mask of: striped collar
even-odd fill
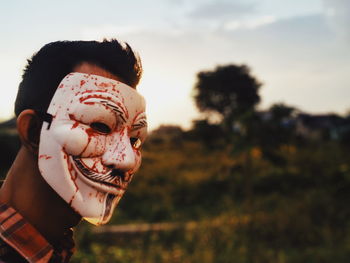
[[[8,256],[6,253],[14,254],[15,251],[30,263],[61,263],[68,262],[74,250],[74,242],[72,238],[72,231],[66,234],[61,246],[54,249],[39,232],[22,217],[17,211],[5,204],[0,204],[0,238],[10,247],[6,250],[6,245],[0,247],[0,258]]]

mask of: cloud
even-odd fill
[[[255,11],[255,6],[249,3],[231,2],[211,2],[213,3],[208,3],[195,7],[188,15],[190,18],[195,19],[216,20],[220,20],[228,18],[240,17]]]
[[[104,24],[106,25],[90,26],[82,28],[80,34],[81,34],[81,38],[87,40],[94,39],[113,38],[117,38],[120,36],[122,36],[139,32],[143,32],[147,29],[141,26],[118,26],[110,24]]]
[[[190,99],[184,100],[177,97],[180,93],[183,99],[190,90],[198,71],[214,68],[217,64],[240,63],[248,64],[252,69],[254,74],[265,84],[262,93],[264,106],[277,101],[284,101],[307,111],[342,111],[349,106],[347,99],[350,95],[348,76],[350,58],[345,44],[340,45],[336,40],[334,32],[330,30],[325,15],[314,15],[300,16],[278,20],[273,17],[262,17],[254,19],[241,18],[235,28],[234,20],[227,22],[224,27],[210,31],[204,27],[187,27],[177,34],[160,30],[126,30],[125,35],[126,40],[141,53],[145,67],[144,92],[149,102],[149,109],[150,115],[156,116],[160,105],[163,113],[169,115],[170,119],[178,123],[188,123],[195,114],[194,110],[189,114],[178,114],[178,109],[172,105],[164,105],[164,96],[156,96],[150,92],[154,89],[161,94],[166,87],[167,99],[189,111]],[[96,28],[95,33],[109,31]],[[111,28],[115,32],[119,32],[118,28]]]
[[[231,52],[221,47],[221,51],[226,53],[227,59],[234,61],[243,61],[252,67],[254,73],[265,84],[262,90],[263,104],[267,105],[273,102],[282,101],[299,107],[303,110],[315,112],[334,111],[344,111],[350,105],[347,99],[350,95],[348,74],[350,67],[350,57],[346,43],[337,41],[335,33],[329,28],[326,16],[319,14],[278,20],[272,23],[249,30],[243,29],[229,29],[218,32],[222,37],[221,43],[229,42],[232,47]]]
[[[251,18],[253,19],[236,20],[228,21],[224,23],[223,28],[226,30],[248,29],[255,29],[262,26],[265,26],[272,23],[276,22],[276,18],[273,16],[261,16],[263,17]]]
[[[346,0],[323,0],[327,17],[330,25],[340,36],[346,38],[349,42],[350,40],[350,32],[349,28],[350,22],[350,1]]]

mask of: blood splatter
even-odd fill
[[[89,137],[93,136],[97,136],[96,135],[95,131],[91,128],[86,129],[85,131]]]
[[[100,134],[96,134],[96,132],[91,128],[87,128],[89,129],[85,129],[85,131],[88,137],[88,141],[84,148],[80,154],[81,155],[85,152],[91,141],[92,137],[100,136],[98,135]]]
[[[39,158],[40,159],[46,159],[47,160],[52,158],[53,157],[48,155],[42,154],[44,155],[40,155]]]
[[[79,100],[81,103],[88,99],[93,98],[97,98],[102,99],[111,100],[113,99],[109,96],[98,94],[93,94],[79,98]],[[92,91],[90,92],[84,92],[83,94],[87,93],[91,93]],[[96,92],[95,90],[94,92]]]
[[[104,87],[105,88],[110,87],[110,84],[109,83],[101,82],[101,83],[97,85],[100,87]]]
[[[70,160],[68,159],[66,159],[67,163],[68,172],[69,172],[72,182],[73,182],[76,189],[76,191],[75,191],[76,193],[79,189],[79,188],[76,182],[77,176],[77,174]],[[72,202],[75,196],[76,195],[74,195],[71,200],[70,202]]]
[[[78,127],[79,123],[78,121],[75,121],[71,128],[71,130],[77,127]]]

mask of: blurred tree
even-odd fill
[[[202,71],[197,74],[197,81],[194,87],[195,93],[194,99],[199,110],[207,114],[208,119],[213,115],[218,115],[221,119],[221,123],[224,130],[226,139],[229,145],[234,145],[235,149],[229,154],[241,155],[243,160],[243,174],[245,181],[244,189],[246,202],[246,213],[253,215],[254,210],[252,206],[253,194],[253,177],[254,171],[253,152],[260,151],[257,147],[259,140],[259,136],[255,136],[259,133],[260,122],[255,107],[260,101],[260,97],[258,93],[261,84],[255,77],[251,75],[249,67],[245,65],[232,65],[218,66],[212,71]],[[249,241],[248,251],[254,251],[253,241]]]
[[[147,141],[151,143],[159,144],[164,143],[168,143],[172,144],[174,143],[178,145],[181,144],[183,137],[184,132],[180,126],[174,125],[160,125],[157,129],[153,130],[149,135]],[[144,145],[147,147],[147,144]]]
[[[255,109],[255,105],[260,102],[260,96],[257,94],[261,84],[255,77],[251,76],[249,67],[245,65],[232,65],[219,66],[212,71],[202,71],[197,74],[197,81],[194,87],[195,93],[194,98],[197,106],[200,111],[209,114],[218,114],[221,118],[225,128],[232,132],[234,120],[240,119],[245,114]]]
[[[263,152],[264,158],[272,162],[276,165],[285,165],[285,161],[279,153],[279,148],[283,145],[289,145],[294,144],[296,138],[295,133],[295,118],[296,108],[286,105],[282,103],[278,103],[272,105],[267,111],[259,112],[260,116],[259,120],[260,122],[258,132],[256,135],[258,142],[259,146]]]
[[[200,120],[193,120],[192,125],[192,129],[187,132],[186,134],[186,138],[188,138],[194,141],[198,141],[202,143],[203,145],[209,149],[211,149],[218,148],[223,146],[225,142],[225,134],[222,128],[219,124],[214,124],[210,123],[207,119],[202,119]]]
[[[271,112],[273,119],[279,122],[291,118],[296,109],[294,107],[288,106],[282,103],[276,103],[278,104],[274,104],[271,106],[269,111]]]

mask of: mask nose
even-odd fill
[[[134,170],[137,164],[137,158],[130,142],[130,138],[128,136],[126,128],[125,130],[115,133],[108,144],[106,146],[106,150],[102,157],[102,163],[106,166],[125,172],[132,170]]]

